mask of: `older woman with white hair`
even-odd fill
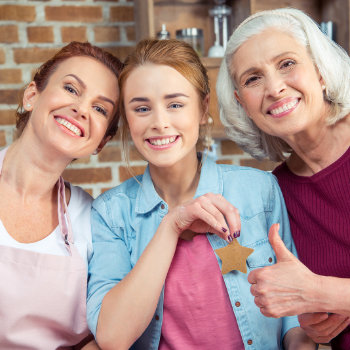
[[[316,342],[331,342],[333,349],[350,349],[350,327],[348,327],[350,314],[350,175],[350,59],[346,52],[321,32],[316,23],[301,11],[294,9],[277,9],[252,15],[239,25],[230,38],[217,82],[217,93],[219,101],[221,119],[229,137],[243,149],[257,159],[268,158],[275,161],[284,161],[274,171],[284,195],[289,214],[291,227],[300,260],[292,256],[280,240],[277,230],[271,230],[269,237],[276,254],[278,263],[273,266],[255,270],[250,273],[251,291],[263,315],[275,317],[298,314],[301,325]]]

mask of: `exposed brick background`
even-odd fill
[[[14,139],[15,111],[18,103],[20,90],[29,83],[37,67],[67,43],[73,40],[83,41],[87,40],[96,45],[103,47],[123,60],[132,49],[135,44],[135,29],[133,11],[133,1],[129,0],[0,0],[0,148],[9,145]],[[66,170],[64,175],[66,179],[80,185],[94,196],[118,184],[128,178],[130,174],[122,157],[120,141],[115,137],[99,155],[77,160]],[[233,142],[226,140],[216,140],[218,163],[246,165],[268,169],[274,168],[274,164],[267,162],[260,163],[252,159],[238,148]],[[131,146],[129,156],[132,173],[138,174],[144,170],[145,163],[135,149]]]

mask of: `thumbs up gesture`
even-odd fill
[[[315,299],[315,292],[318,286],[318,275],[314,274],[307,268],[287,249],[279,235],[279,224],[273,224],[269,231],[269,240],[278,261],[275,265],[257,269],[250,272],[248,276],[248,281],[252,284],[250,289],[251,293],[255,298],[255,304],[259,307],[262,314],[269,317],[281,317],[301,314],[307,312],[314,312],[317,307]]]

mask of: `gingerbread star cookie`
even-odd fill
[[[246,262],[247,258],[255,249],[245,247],[240,245],[236,238],[234,240],[225,247],[221,248],[215,250],[216,254],[219,256],[222,262],[222,271],[221,269],[223,275],[233,270],[237,270],[246,273],[247,271]]]

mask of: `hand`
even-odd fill
[[[348,326],[350,322],[350,318],[342,315],[336,314],[330,314],[323,312],[317,313],[307,313],[299,315],[298,318],[301,328],[303,328],[308,336],[317,343],[329,343],[331,339],[332,339],[344,330]]]
[[[254,270],[248,276],[248,280],[252,285],[250,290],[252,295],[255,296],[255,304],[259,307],[262,314],[269,317],[273,317],[277,318],[287,316],[296,315],[307,312],[313,312],[316,306],[314,300],[313,289],[318,282],[317,276],[304,266],[285,246],[278,233],[279,228],[279,224],[275,224],[271,226],[269,233],[269,241],[276,255],[277,261],[275,265]]]
[[[171,219],[178,237],[184,230],[190,230],[199,233],[204,233],[208,232],[216,234],[230,243],[234,239],[234,234],[239,235],[241,225],[239,213],[237,209],[222,196],[218,194],[208,193],[176,207],[167,214],[168,220]]]

